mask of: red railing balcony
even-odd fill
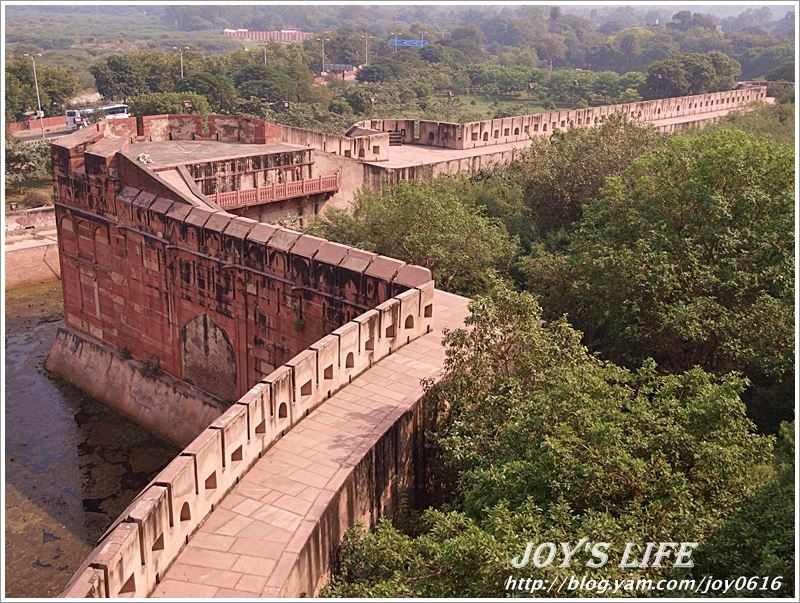
[[[238,208],[262,204],[321,193],[338,191],[340,184],[340,173],[322,176],[315,178],[277,184],[259,188],[226,192],[209,195],[209,199],[224,209]]]

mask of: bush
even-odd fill
[[[140,372],[143,376],[151,378],[159,376],[162,371],[159,357],[154,354],[149,354],[147,358],[143,363]]]
[[[24,199],[24,204],[29,208],[36,208],[45,206],[51,204],[51,199],[48,195],[38,192],[31,192],[26,195]]]

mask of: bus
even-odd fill
[[[66,117],[67,125],[69,130],[76,130],[84,127],[101,119],[122,119],[131,117],[128,104],[113,104],[84,110],[70,109],[66,111]]]

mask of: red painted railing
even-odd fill
[[[224,209],[237,208],[273,202],[292,198],[327,192],[338,191],[340,184],[340,173],[331,175],[321,176],[317,178],[278,184],[273,184],[269,186],[254,189],[225,192],[209,195],[209,199]]]

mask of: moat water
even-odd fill
[[[155,474],[173,458],[179,451],[71,386],[47,375],[42,366],[61,321],[61,290],[59,281],[50,284],[12,290],[6,296],[5,423],[5,544],[6,597],[50,597],[58,595],[102,534]]]

